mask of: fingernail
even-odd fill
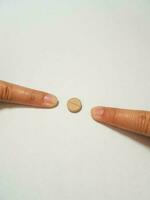
[[[57,106],[58,104],[58,100],[56,96],[49,94],[45,96],[44,99],[43,105],[46,107],[52,108]]]
[[[94,120],[99,121],[103,121],[103,118],[105,110],[104,107],[96,107],[91,110],[91,114]]]

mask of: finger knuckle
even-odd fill
[[[0,100],[10,101],[12,96],[11,87],[6,85],[1,85],[0,88]]]
[[[138,129],[139,130],[144,133],[150,133],[150,112],[141,112],[139,115],[137,127]]]
[[[115,108],[113,111],[113,113],[111,117],[111,123],[117,123],[118,119],[118,112]]]
[[[39,102],[37,101],[42,101],[44,95],[42,95],[42,94],[38,92],[33,90],[34,91],[31,91],[29,92],[28,101],[32,103]]]
[[[31,102],[35,101],[36,96],[34,91],[31,91],[30,95],[29,96],[29,101]]]

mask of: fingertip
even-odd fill
[[[56,96],[55,96],[51,94],[48,94],[44,96],[43,101],[43,106],[47,108],[52,108],[56,107],[59,103],[59,102]]]
[[[94,120],[100,122],[104,121],[103,120],[104,110],[105,112],[104,107],[98,106],[99,107],[95,107],[91,109],[91,115]]]

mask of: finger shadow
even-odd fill
[[[121,129],[110,126],[104,125],[110,128],[112,130],[120,134],[133,140],[136,142],[141,144],[146,147],[150,149],[150,137],[149,137],[142,135],[137,134],[133,132],[126,131]]]
[[[28,109],[26,108],[39,109],[46,109],[44,110],[49,109],[53,109],[57,107],[58,105],[57,103],[56,107],[49,108],[47,107],[40,107],[36,106],[38,107],[35,106],[25,105],[12,103],[0,102],[0,110],[5,109],[15,109],[13,108],[18,109],[26,109],[24,108]]]
[[[21,105],[13,104],[0,102],[0,110],[5,109],[19,108],[23,108],[26,106]]]
[[[0,110],[7,109],[23,109],[27,108],[38,109],[38,106],[37,108],[32,106],[23,105],[12,103],[6,103],[0,102]]]

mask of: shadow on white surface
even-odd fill
[[[109,126],[106,127],[108,127],[114,131],[125,136],[126,137],[127,137],[137,142],[138,143],[139,143],[146,147],[150,149],[150,138],[145,136],[144,136],[131,132],[119,129],[120,128],[116,128]],[[103,125],[105,126],[107,125]]]
[[[17,104],[13,103],[15,104],[11,103],[12,104],[8,103],[2,103],[1,101],[0,106],[0,110],[5,109],[10,109],[15,108],[15,109],[19,108],[17,109],[21,108],[19,109],[25,108],[40,109],[55,109],[58,105],[55,107],[50,108],[46,108],[42,107],[43,108],[39,107],[35,107],[26,105],[21,105]]]
[[[150,138],[145,136],[139,135],[138,134],[123,130],[109,126],[105,125],[103,125],[109,127],[111,129],[116,132],[125,136],[145,146],[150,149]],[[23,109],[28,108],[41,109],[41,108],[38,108],[39,107],[35,108],[30,106],[19,105],[15,104],[4,103],[0,103],[0,112],[3,109]],[[42,108],[42,109],[48,109],[46,108]],[[54,109],[53,107],[52,109]]]

